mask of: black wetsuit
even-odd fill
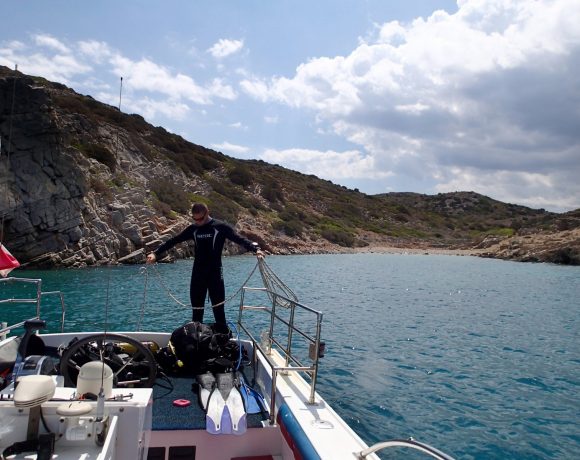
[[[224,305],[225,293],[221,257],[223,248],[226,238],[236,243],[250,251],[256,252],[259,248],[257,244],[237,234],[231,226],[219,220],[212,219],[208,223],[199,226],[192,224],[177,235],[161,245],[154,252],[157,257],[177,244],[189,240],[193,240],[195,245],[195,260],[193,265],[190,289],[190,297],[192,308],[192,320],[202,322],[203,318],[205,298],[208,292],[212,305],[221,304],[213,308],[213,312],[216,323],[226,324]]]

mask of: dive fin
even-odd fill
[[[206,431],[212,434],[231,434],[231,420],[228,425],[228,420],[223,418],[226,408],[226,403],[221,394],[218,390],[214,388],[209,395],[206,411]],[[227,423],[225,426],[223,422]]]
[[[200,404],[204,411],[207,412],[208,403],[210,395],[212,390],[215,386],[215,378],[212,373],[208,373],[197,375],[196,378],[199,387],[199,391],[198,396]]]
[[[267,412],[267,406],[262,395],[256,390],[250,387],[246,382],[243,376],[240,376],[240,385],[239,389],[243,399],[247,414],[255,414],[260,413]]]
[[[245,406],[242,395],[235,384],[235,378],[233,373],[226,373],[222,374],[216,374],[215,384],[208,397],[206,406],[206,430],[212,434],[233,434],[240,435],[246,432],[247,427]],[[202,391],[200,382],[200,392]]]
[[[231,429],[231,434],[240,435],[246,432],[247,425],[246,416],[246,410],[245,410],[243,398],[238,388],[234,387],[230,392],[226,402],[226,407],[224,411],[224,417],[226,413],[230,417]],[[224,418],[222,416],[222,422]]]
[[[232,371],[227,373],[216,373],[216,384],[217,388],[220,392],[224,400],[228,399],[230,392],[234,386],[234,375]]]

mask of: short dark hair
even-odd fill
[[[209,210],[206,204],[204,203],[194,203],[191,210],[192,214],[206,213]]]

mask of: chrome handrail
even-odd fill
[[[270,400],[270,411],[269,420],[270,424],[274,424],[276,419],[276,387],[278,374],[292,372],[306,373],[310,378],[310,387],[309,404],[315,404],[315,395],[321,344],[321,325],[323,317],[322,313],[296,301],[265,288],[256,288],[244,286],[242,289],[238,319],[238,325],[247,335],[252,342],[254,348],[253,363],[255,368],[257,357],[256,350],[260,351],[270,367],[272,374],[272,382]],[[270,314],[270,324],[265,348],[246,327],[243,322],[243,310],[263,311]],[[311,355],[312,365],[304,365],[293,352],[292,348],[295,332],[304,338],[309,345],[314,347],[314,351]],[[311,313],[315,316],[316,324],[315,336],[310,335],[303,331],[294,324],[296,309]],[[246,291],[262,292],[268,295],[272,306],[262,305],[244,305]],[[286,343],[274,335],[275,323],[280,323],[286,326],[287,336]],[[275,346],[285,359],[285,366],[278,366],[270,356],[272,347]],[[285,310],[290,309],[290,313],[288,321],[276,313],[279,305]],[[285,302],[280,305],[280,300]]]
[[[13,329],[23,326],[26,321],[40,319],[41,315],[41,302],[42,296],[53,295],[59,295],[61,304],[61,332],[64,332],[64,326],[66,311],[63,294],[59,291],[42,292],[42,279],[37,279],[9,277],[7,278],[0,278],[0,284],[11,284],[15,283],[32,284],[36,285],[36,294],[34,297],[24,298],[14,298],[0,299],[0,304],[36,304],[36,315],[26,320],[13,324],[0,327],[0,337],[3,337]]]
[[[450,456],[427,444],[417,441],[412,438],[407,439],[396,439],[378,443],[362,451],[354,454],[358,460],[364,460],[367,456],[385,448],[396,447],[406,447],[420,451],[429,455],[439,460],[455,460]]]
[[[66,309],[64,301],[64,296],[62,292],[60,291],[49,291],[45,292],[41,292],[41,296],[55,295],[59,296],[60,300],[61,308],[61,333],[64,332],[64,326],[66,313]]]

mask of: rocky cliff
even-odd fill
[[[188,213],[191,201],[204,201],[212,207],[212,214],[234,223],[239,231],[274,253],[327,252],[338,246],[322,238],[292,238],[281,232],[269,232],[270,225],[261,215],[253,214],[214,190],[228,186],[220,183],[234,160],[216,152],[186,142],[177,136],[147,124],[141,117],[122,114],[115,108],[78,94],[66,87],[4,69],[0,70],[0,133],[2,140],[0,163],[0,208],[2,212],[2,240],[19,260],[30,266],[82,266],[117,262],[138,263],[144,261],[144,254],[189,224]],[[192,255],[191,248],[182,245],[169,256],[180,258]],[[225,249],[233,254],[239,250],[234,244]],[[256,201],[254,208],[265,206]]]
[[[153,173],[162,174],[177,186],[185,181],[183,175],[168,166],[164,161],[154,162],[146,161],[124,131],[109,123],[96,123],[81,114],[63,111],[54,100],[68,96],[69,90],[58,85],[49,86],[32,78],[4,71],[0,79],[0,133],[2,137],[2,155],[0,165],[0,208],[3,212],[3,240],[17,258],[28,264],[38,266],[81,266],[116,261],[140,249],[159,243],[174,226],[184,225],[185,221],[177,216],[171,220],[157,216],[153,207],[147,202],[145,191]],[[126,182],[113,186],[123,175],[127,174]],[[178,255],[187,255],[188,248],[178,250]],[[188,180],[187,188],[194,189],[197,185]]]
[[[209,205],[213,215],[234,224],[241,233],[256,241],[269,252],[283,254],[349,251],[368,246],[461,248],[484,247],[486,256],[508,256],[505,240],[527,231],[546,234],[555,231],[561,216],[543,211],[502,203],[472,192],[428,196],[417,194],[393,194],[370,196],[322,180],[259,161],[241,161],[189,142],[161,128],[150,125],[140,116],[121,113],[118,109],[77,93],[65,86],[0,67],[0,239],[25,266],[81,266],[110,263],[141,263],[146,253],[187,225],[190,203],[201,200]],[[578,233],[571,232],[560,254],[568,254],[566,263],[580,263]],[[192,256],[191,248],[184,245],[172,251],[171,258]],[[235,254],[237,246],[229,245],[226,250]],[[573,219],[572,230],[580,225]]]

